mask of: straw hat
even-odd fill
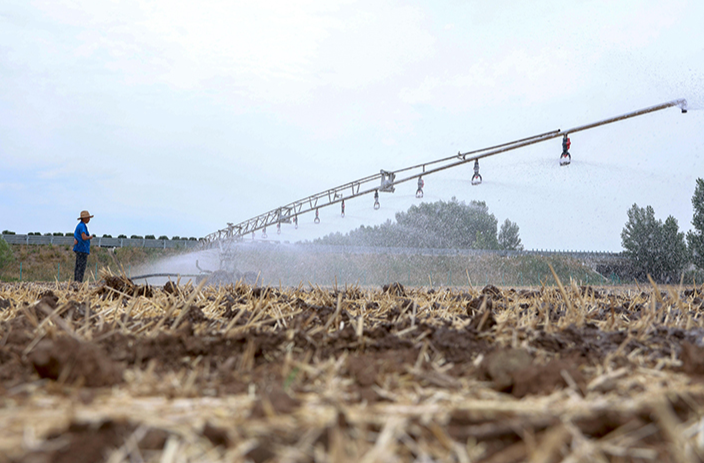
[[[90,214],[87,210],[83,210],[82,212],[81,210],[80,217],[76,220],[81,220],[87,218],[92,218],[95,216]]]

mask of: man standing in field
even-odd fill
[[[76,262],[74,274],[74,281],[82,283],[86,267],[88,256],[90,252],[90,240],[96,236],[88,233],[87,225],[90,219],[95,216],[91,215],[85,210],[80,213],[79,221],[74,233],[74,246],[73,250],[76,254]]]

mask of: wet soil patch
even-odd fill
[[[463,329],[457,329],[446,326],[433,326],[421,324],[421,332],[430,332],[429,339],[433,350],[440,353],[445,360],[458,365],[471,363],[478,355],[489,351],[491,347],[486,340],[478,338],[478,332],[470,326]]]
[[[283,344],[283,335],[274,333],[247,333],[232,337],[220,336],[194,336],[186,324],[178,331],[174,333],[162,332],[155,336],[146,338],[117,333],[101,343],[112,359],[130,366],[140,365],[144,367],[151,361],[156,361],[156,371],[160,372],[169,371],[177,371],[197,358],[200,357],[214,368],[227,363],[230,358],[242,355],[247,348],[251,349],[251,354],[255,363],[261,361],[264,354],[274,354]]]
[[[563,330],[549,333],[542,330],[536,332],[534,337],[530,342],[531,346],[551,353],[571,356],[576,354],[594,363],[600,362],[607,354],[616,350],[628,338],[628,333],[622,331],[612,332],[606,332],[598,329],[585,327],[579,328],[572,325]]]
[[[585,359],[591,364],[597,364],[603,361],[606,356],[620,349],[622,355],[627,356],[635,350],[650,359],[666,358],[678,354],[684,341],[692,344],[700,342],[704,333],[701,329],[687,330],[662,326],[654,326],[645,333],[649,341],[645,342],[638,339],[644,337],[637,332],[619,331],[603,331],[590,324],[586,324],[581,328],[571,325],[560,331],[548,333],[541,330],[536,332],[529,344],[533,347],[566,357],[572,357],[576,355]]]

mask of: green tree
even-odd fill
[[[479,249],[494,250],[499,249],[499,244],[495,234],[488,233],[480,231],[477,231],[475,240],[471,247],[474,249]]]
[[[441,201],[411,206],[406,212],[400,212],[395,215],[395,223],[390,220],[380,225],[371,227],[363,226],[344,235],[339,233],[331,234],[315,241],[322,244],[430,248],[493,249],[499,249],[497,234],[497,219],[489,211],[485,202],[472,201],[468,204],[458,201],[454,196],[450,202]]]
[[[396,214],[397,227],[402,236],[408,237],[406,246],[419,247],[454,248],[471,248],[490,249],[498,247],[496,243],[497,229],[497,220],[488,210],[486,203],[482,201],[472,201],[468,204],[458,201],[454,196],[449,202],[440,201],[433,203],[423,203],[418,206],[411,206],[407,212],[400,212]],[[478,236],[482,236],[481,248],[476,242]]]
[[[694,230],[687,232],[687,241],[692,259],[693,263],[699,268],[704,269],[704,179],[698,178],[696,182],[695,192],[692,198],[693,211],[694,210],[692,223]]]
[[[506,218],[500,229],[498,236],[498,244],[500,249],[505,250],[524,250],[519,235],[519,228],[517,224]]]
[[[663,257],[668,256],[662,260],[662,273],[665,278],[671,280],[673,279],[678,280],[682,272],[691,258],[690,254],[688,251],[685,239],[685,233],[679,231],[678,222],[673,216],[668,216],[663,226],[661,236]]]
[[[665,224],[655,218],[654,209],[650,206],[641,209],[635,203],[627,212],[628,220],[621,234],[624,254],[630,262],[633,275],[636,279],[643,281],[647,279],[648,274],[656,281],[666,283],[676,281],[684,268],[687,261],[687,251],[684,234],[679,231],[676,219],[670,215],[666,220]]]

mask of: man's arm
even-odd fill
[[[87,235],[83,232],[81,232],[81,236],[84,241],[86,240],[90,240],[96,236],[94,235]]]

